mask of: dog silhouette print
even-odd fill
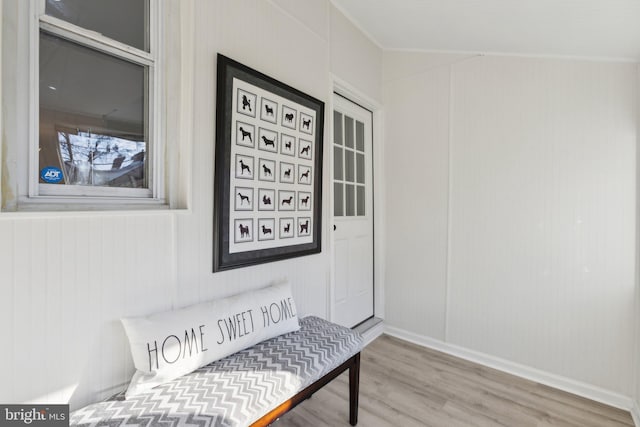
[[[244,111],[247,107],[249,111],[252,112],[250,101],[248,99],[246,95],[242,95],[242,108]]]
[[[264,136],[261,137],[264,143],[265,147],[267,146],[271,146],[275,148],[275,143],[274,145],[275,139],[275,138],[270,140]]]
[[[246,136],[247,138],[248,136],[249,141],[253,143],[251,133],[250,131],[246,131],[242,128],[244,127],[239,127],[239,129],[242,135],[242,141],[244,141]]]
[[[263,170],[263,174],[266,176],[272,176],[272,172],[270,168],[263,164],[262,166]]]
[[[307,119],[309,120],[304,120],[303,118],[302,123],[302,127],[307,127],[305,128],[310,129],[311,118]]]
[[[290,227],[291,223],[287,223],[284,227],[283,229],[284,233],[289,233],[290,231]]]
[[[289,169],[284,172],[284,177],[286,178],[290,178],[291,176],[291,171],[292,171],[290,167]]]
[[[301,174],[300,177],[301,182],[303,179],[307,181],[309,180],[309,176],[310,170],[307,170],[307,171]]]
[[[266,115],[270,115],[273,116],[274,114],[273,108],[268,105],[265,104],[265,109]]]
[[[241,238],[247,237],[251,237],[249,235],[249,228],[248,226],[244,226],[241,224],[239,224],[239,228],[241,236]]]
[[[240,198],[241,204],[242,205],[246,200],[247,204],[250,204],[250,201],[249,196],[244,195],[238,192],[237,194]]]
[[[244,164],[243,160],[241,159],[240,158],[239,162],[241,166],[241,175],[245,173],[244,172],[246,169],[248,173],[251,174],[251,171],[249,166]]]
[[[311,146],[307,146],[302,149],[300,155],[307,155],[308,157],[310,150]]]
[[[282,205],[288,204],[290,207],[293,197],[294,196],[291,196],[287,199],[282,199]]]
[[[265,225],[263,225],[261,226],[263,235],[271,234],[273,229],[265,227]]]
[[[293,113],[288,113],[283,117],[285,117],[285,121],[291,123],[293,121],[294,115]]]
[[[308,194],[305,198],[300,199],[301,203],[306,206],[308,204],[310,197]]]
[[[271,198],[265,195],[263,195],[263,199],[262,200],[264,205],[271,205]]]
[[[300,223],[300,234],[304,233],[308,233],[309,232],[308,230],[309,220],[306,220],[305,223]]]

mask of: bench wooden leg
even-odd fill
[[[288,400],[284,402],[251,424],[252,427],[264,427],[269,425],[277,419],[278,417],[287,412],[306,399],[322,387],[327,384],[339,375],[349,369],[349,374],[350,424],[354,426],[357,424],[359,381],[360,359],[360,353],[358,353],[350,358],[341,365],[300,392]]]
[[[357,425],[358,417],[359,382],[360,360],[360,352],[354,358],[354,362],[349,368],[349,388],[350,410],[349,421],[352,426]]]

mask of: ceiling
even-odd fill
[[[417,50],[441,52],[452,52],[554,56],[620,60],[640,62],[640,0],[331,0],[334,4],[366,34],[383,49]]]

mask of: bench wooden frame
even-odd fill
[[[360,359],[360,351],[342,364],[306,388],[272,410],[253,423],[251,427],[259,427],[268,426],[279,417],[292,409],[303,401],[309,398],[317,391],[348,369],[349,369],[349,421],[352,426],[357,425],[358,411],[359,383]]]

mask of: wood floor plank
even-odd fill
[[[486,427],[504,426],[511,427],[634,427],[629,412],[618,409],[515,376],[388,336],[383,334],[362,351],[360,382],[359,426],[366,427],[467,427],[471,426]],[[312,397],[274,423],[275,427],[295,427],[310,426],[327,427],[348,426],[348,376],[346,372],[319,391]]]

